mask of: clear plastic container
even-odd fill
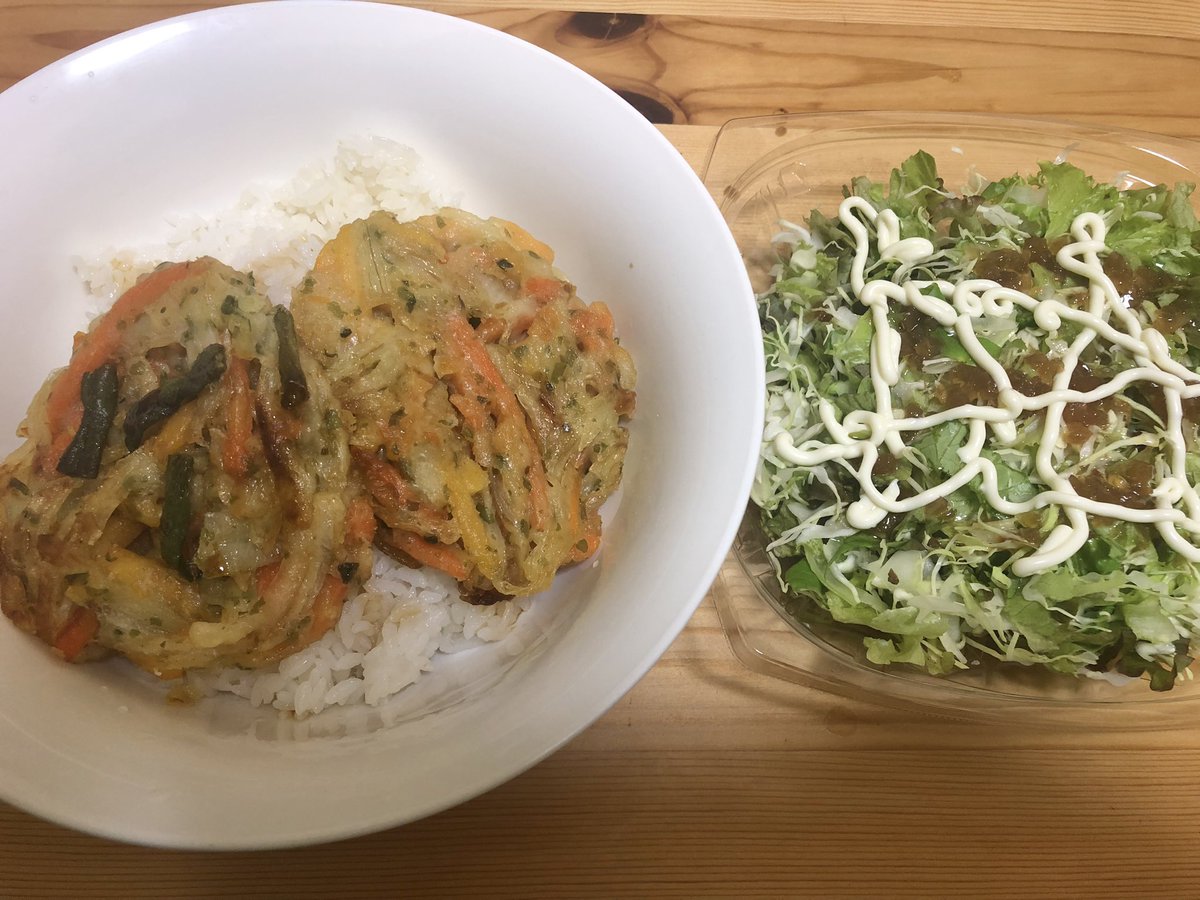
[[[948,186],[960,188],[974,171],[993,178],[1035,170],[1041,160],[1067,159],[1100,180],[1128,186],[1200,181],[1200,145],[1148,134],[1052,121],[963,114],[863,112],[735,118],[720,129],[704,176],[736,238],[756,290],[766,289],[778,252],[772,241],[782,219],[802,223],[815,207],[832,214],[842,198],[842,186],[858,174],[885,181],[892,167],[919,149],[932,153]],[[876,666],[865,659],[859,633],[787,611],[758,532],[756,510],[750,508],[733,549],[739,566],[724,569],[712,591],[723,626],[738,659],[757,672],[854,698],[974,720],[1022,720],[1090,728],[1129,729],[1184,727],[1200,712],[1200,679],[1184,681],[1168,692],[1153,693],[1145,680],[1122,684],[1065,676],[1012,664],[986,664],[947,676],[932,676],[910,665]]]

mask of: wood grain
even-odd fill
[[[980,3],[975,0],[913,0],[904,4],[886,0],[740,0],[735,5],[723,0],[590,0],[578,8],[597,12],[727,18],[734,15],[746,19],[766,19],[880,26],[910,25],[925,29],[947,27],[968,30],[1020,27],[1033,30],[1200,37],[1200,8],[1193,3],[1166,3],[1147,0],[1100,0],[1084,6],[1061,0],[1008,0],[1002,3]],[[498,5],[460,0],[437,0],[431,3],[418,1],[406,5],[421,6],[472,18]],[[554,0],[534,0],[519,5],[532,10],[562,10],[564,5]]]
[[[962,110],[1045,115],[1134,127],[1181,136],[1198,134],[1191,110],[1191,86],[1200,75],[1200,48],[1192,39],[1047,29],[897,26],[883,29],[876,26],[799,20],[711,19],[675,16],[651,17],[636,31],[614,42],[579,37],[569,14],[491,11],[469,16],[554,51],[615,88],[644,94],[675,112],[672,122],[719,123],[736,116],[789,112],[873,109]]]
[[[451,6],[467,18],[501,29],[559,54],[618,90],[647,98],[659,121],[717,125],[730,117],[765,113],[863,109],[964,110],[1046,115],[1139,128],[1184,137],[1200,136],[1200,126],[1192,113],[1194,85],[1200,77],[1200,3],[1097,3],[1082,14],[1078,5],[1063,3],[974,4],[970,1],[908,4],[879,0],[864,5],[763,2],[738,7],[739,17],[713,17],[717,3],[673,0],[662,14],[637,17],[606,41],[604,25],[552,9],[511,9],[495,5]],[[70,51],[121,30],[199,7],[169,2],[32,4],[0,0],[0,88]]]
[[[749,673],[730,651],[708,601],[651,672],[604,717],[551,759],[485,796],[419,823],[365,838],[297,851],[211,855],[146,850],[75,834],[0,804],[0,898],[437,896],[458,897],[1085,897],[1200,896],[1200,855],[1195,852],[1195,814],[1200,794],[1200,728],[1123,734],[967,725],[839,698]],[[1193,96],[1200,74],[1200,3],[1100,0],[1084,7],[1060,0],[981,4],[971,0],[742,0],[588,0],[587,9],[650,15],[644,20],[577,19],[550,0],[531,0],[522,8],[438,0],[432,5],[523,37],[566,57],[614,86],[654,98],[689,126],[663,129],[695,167],[702,163],[720,120],[757,112],[903,107],[1047,114],[1200,137]],[[124,29],[198,8],[199,4],[54,0],[45,4],[0,0],[0,88],[75,49]]]
[[[448,813],[386,833],[303,850],[213,855],[144,850],[73,835],[0,809],[0,832],[9,836],[0,877],[0,894],[6,897],[143,898],[182,897],[577,897],[1068,898],[1196,897],[1194,808],[1200,799],[1200,754],[1193,752],[1047,754],[1041,751],[838,751],[696,751],[682,752],[562,752],[523,777]]]
[[[1095,0],[1084,7],[1069,0],[1007,0],[1001,3],[980,3],[975,0],[912,0],[903,4],[890,0],[739,0],[735,5],[725,0],[592,0],[572,5],[554,0],[526,0],[520,3],[479,0],[416,0],[403,4],[473,18],[511,7],[534,11],[579,11],[716,18],[766,19],[880,26],[909,25],[924,29],[947,27],[967,30],[1002,28],[1195,38],[1200,36],[1200,7],[1190,2],[1171,3],[1158,0]],[[7,25],[11,12],[26,22],[66,22],[72,31],[82,19],[117,19],[139,24],[197,9],[230,3],[180,3],[175,0],[142,0],[135,2],[81,0],[1,0],[0,25]]]

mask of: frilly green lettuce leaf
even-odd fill
[[[846,526],[846,507],[861,493],[850,464],[833,462],[806,470],[777,457],[770,438],[783,430],[797,439],[824,434],[816,405],[830,401],[840,418],[853,409],[874,409],[869,367],[873,326],[868,311],[852,301],[848,281],[853,242],[838,220],[815,210],[808,220],[811,243],[800,234],[779,265],[777,285],[760,298],[768,388],[768,429],[752,493],[785,590],[834,620],[861,631],[866,657],[875,664],[913,664],[938,675],[990,658],[1072,674],[1108,672],[1147,677],[1155,690],[1169,689],[1191,661],[1191,642],[1200,636],[1200,577],[1195,566],[1168,549],[1148,526],[1095,519],[1088,543],[1066,563],[1029,578],[1014,575],[1011,562],[1030,553],[1061,519],[1054,505],[1013,519],[991,510],[977,480],[923,509],[890,517],[868,534]],[[1157,272],[1168,287],[1149,299],[1148,316],[1175,303],[1175,319],[1200,320],[1200,231],[1186,185],[1125,190],[1098,182],[1069,163],[1045,163],[1035,172],[977,184],[972,195],[948,192],[931,155],[919,153],[901,163],[885,183],[856,177],[845,191],[898,215],[903,235],[930,238],[939,251],[913,271],[916,277],[949,280],[970,276],[979,258],[998,249],[1020,249],[1033,239],[1066,241],[1072,221],[1083,210],[1099,213],[1108,227],[1108,246],[1132,266]],[[959,472],[968,427],[952,421],[906,436],[903,456],[881,458],[874,477],[880,490],[894,480],[908,495]],[[935,411],[948,367],[976,365],[954,334],[946,331],[932,334],[942,358],[939,369],[923,372],[906,369],[894,401],[912,415]],[[999,493],[1014,503],[1028,500],[1044,489],[1033,463],[1036,441],[1023,433],[1012,447],[984,449],[983,455],[996,466]],[[1011,371],[1030,373],[1023,361],[1030,345],[1031,316],[1022,313],[983,339],[985,349]],[[1029,293],[1078,299],[1081,282],[1051,263],[1031,262]],[[1200,368],[1200,327],[1167,337],[1192,368]],[[895,261],[869,259],[869,278],[893,277]],[[1200,453],[1190,446],[1186,464],[1191,479],[1200,478]],[[1143,451],[1135,444],[1110,454],[1113,464]],[[1065,323],[1057,339],[1069,342],[1079,331]]]

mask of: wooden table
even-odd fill
[[[79,835],[0,805],[0,897],[328,896],[411,895],[469,896],[1200,897],[1196,807],[1200,798],[1200,727],[1155,734],[1092,733],[963,725],[856,703],[748,673],[732,655],[708,600],[659,663],[614,709],[557,755],[487,795],[420,823],[352,841],[295,851],[210,855],[146,850]],[[1094,0],[1090,5],[1057,0],[744,0],[588,0],[589,15],[558,11],[553,0],[526,0],[524,9],[447,0],[427,4],[513,33],[562,55],[619,89],[658,122],[691,163],[701,165],[719,123],[736,114],[898,107],[1043,114],[1200,138],[1200,1]],[[0,0],[0,89],[83,45],[136,25],[210,5],[150,0]]]

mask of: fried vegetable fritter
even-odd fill
[[[23,429],[27,442],[0,467],[0,607],[19,626],[56,648],[68,660],[87,660],[114,650],[162,678],[207,666],[261,666],[292,653],[319,637],[337,620],[350,582],[369,571],[374,522],[352,467],[341,410],[322,371],[296,343],[290,316],[256,292],[252,279],[208,258],[160,267],[132,288],[76,342],[69,365],[49,378],[30,407]]]
[[[453,575],[476,603],[544,590],[560,567],[590,557],[601,539],[600,506],[618,486],[628,438],[623,419],[634,411],[634,362],[614,337],[612,316],[604,303],[585,304],[553,264],[551,250],[511,223],[448,209],[404,224],[384,212],[346,226],[321,252],[312,272],[295,291],[292,305],[300,338],[320,362],[350,416],[350,445],[380,523],[378,546],[405,561],[435,566]]]

